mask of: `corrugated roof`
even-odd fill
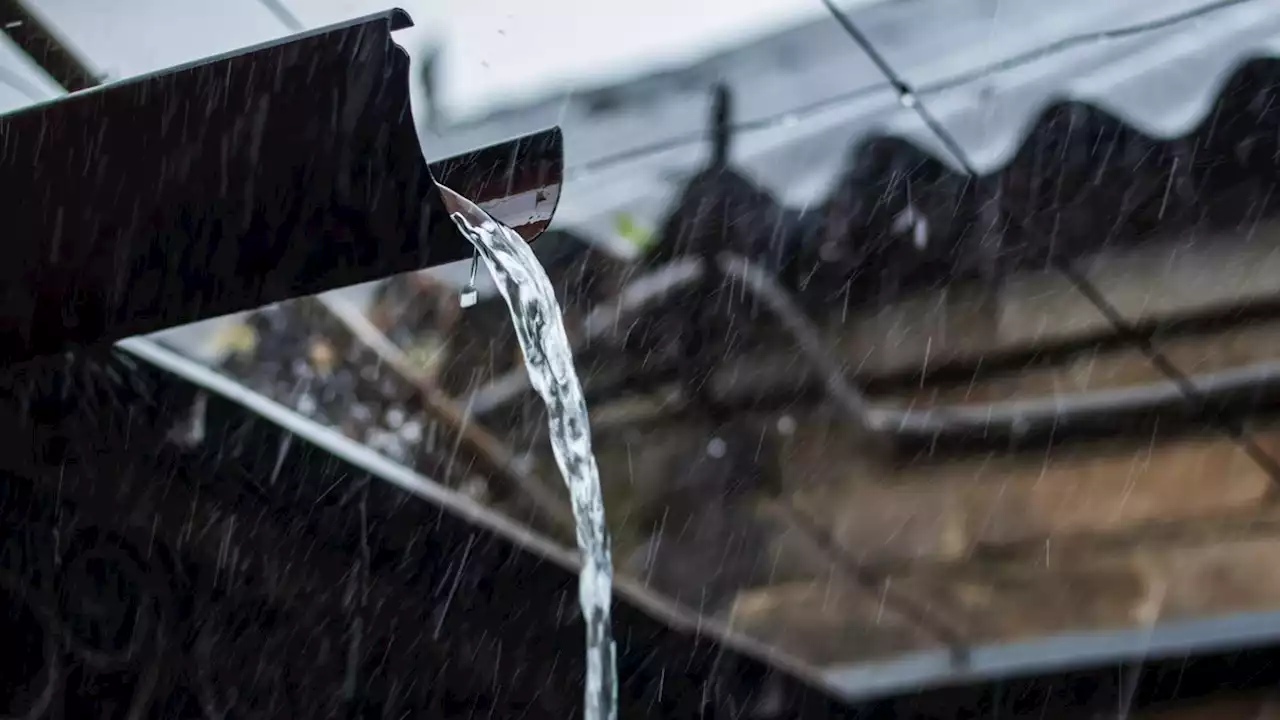
[[[1049,107],[1067,101],[1090,104],[1149,136],[1165,139],[1185,135],[1204,120],[1225,82],[1246,60],[1280,54],[1280,4],[1269,0],[1111,2],[1104,0],[1059,4],[1043,0],[951,2],[915,0],[862,6],[847,13],[964,149],[968,163],[983,174],[1006,166]],[[733,162],[788,204],[801,207],[823,201],[847,167],[848,149],[873,137],[903,137],[958,170],[962,167],[833,18],[786,30],[677,72],[667,72],[616,87],[549,99],[544,103],[448,133],[435,147],[443,153],[557,122],[566,128],[569,180],[557,220],[625,252],[613,229],[620,212],[654,226],[681,181],[702,163],[709,86],[722,80],[734,88],[739,108]]]
[[[1051,7],[1043,3],[1008,3],[1013,9],[988,4],[1016,17],[999,18],[972,13],[981,3],[938,4],[938,10],[957,9],[967,11],[955,19],[928,13],[931,23],[942,23],[940,56],[930,62],[909,62],[908,50],[887,42],[887,58],[918,91],[918,96],[958,139],[974,169],[986,174],[1008,164],[1047,107],[1066,101],[1085,103],[1110,114],[1151,138],[1170,139],[1188,134],[1206,118],[1226,80],[1247,60],[1275,56],[1280,50],[1280,4],[1263,0],[1206,3],[1200,2],[1144,3],[1087,3]],[[902,134],[947,160],[935,137],[897,112],[876,129],[889,134]],[[901,7],[892,5],[853,12],[848,17],[875,27],[875,19]],[[981,40],[983,27],[990,28],[991,40]],[[1041,12],[1021,12],[1033,6]]]

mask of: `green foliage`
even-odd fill
[[[654,234],[651,230],[638,224],[632,214],[624,211],[616,213],[614,217],[614,226],[617,233],[642,251],[649,249],[655,241]]]

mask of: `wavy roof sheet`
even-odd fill
[[[1205,120],[1227,79],[1248,59],[1280,57],[1280,4],[1272,0],[1143,0],[1121,3],[1105,0],[1057,3],[1046,0],[909,0],[861,6],[842,13],[856,24],[964,150],[968,164],[983,174],[1008,164],[1049,107],[1064,102],[1083,102],[1114,116],[1144,134],[1164,139],[1185,135]],[[702,162],[709,87],[720,80],[730,83],[740,100],[733,160],[786,202],[799,206],[821,203],[848,165],[848,150],[871,137],[903,137],[959,171],[963,168],[856,44],[833,17],[776,34],[677,71],[669,71],[617,86],[568,95],[447,133],[443,148],[487,141],[555,122],[565,125],[570,181],[557,219],[627,253],[613,229],[618,215],[653,225],[682,180]]]
[[[1165,139],[1187,135],[1207,117],[1225,81],[1248,59],[1277,56],[1280,51],[1280,3],[1258,0],[1226,2],[1088,2],[1057,5],[1023,0],[1010,3],[930,3],[931,12],[911,12],[922,3],[891,4],[847,14],[856,22],[865,21],[874,43],[879,34],[887,58],[918,91],[918,96],[958,139],[974,169],[986,174],[1010,161],[1046,108],[1064,101],[1082,102],[1109,113],[1148,136]],[[905,115],[915,113],[905,108],[883,118],[874,130],[906,136],[945,159],[948,155],[934,136]],[[893,44],[890,29],[908,13],[938,30],[925,35],[939,39],[930,58],[918,41]]]

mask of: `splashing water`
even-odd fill
[[[611,632],[610,611],[612,588],[611,542],[606,525],[597,464],[592,451],[588,413],[553,286],[526,241],[514,231],[493,220],[458,195],[451,198],[470,212],[453,212],[453,220],[476,248],[509,308],[524,356],[530,382],[543,400],[548,412],[549,434],[556,462],[569,490],[583,565],[580,576],[579,599],[586,625],[586,683],[584,694],[585,720],[614,720],[616,716],[616,651]]]

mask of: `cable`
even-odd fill
[[[1101,41],[1122,39],[1163,29],[1219,11],[1259,0],[1218,0],[1187,11],[1135,24],[1070,36],[1033,50],[1019,54],[921,86],[914,95],[934,93],[956,88],[995,73],[1013,69],[1078,46]],[[769,128],[790,120],[800,120],[841,105],[870,97],[882,91],[882,86],[871,86],[841,93],[781,112],[733,124],[733,132],[747,132]],[[705,142],[705,132],[692,131],[681,135],[597,158],[575,169],[572,173],[595,173],[621,163],[631,161],[653,154],[677,149]],[[847,20],[842,11],[823,0],[844,30],[848,31]]]
[[[257,0],[265,8],[292,33],[298,33],[307,30],[306,25],[295,15],[288,8],[282,0]]]
[[[1189,405],[1209,415],[1206,419],[1210,421],[1231,438],[1267,473],[1274,485],[1280,484],[1280,463],[1253,440],[1243,425],[1210,409],[1209,398],[1195,382],[1185,374],[1155,346],[1151,339],[1135,332],[1123,316],[1092,283],[1069,263],[1064,261],[1057,264],[1059,271],[1108,319],[1118,334],[1126,335],[1132,345],[1140,349],[1156,369],[1178,386]],[[1260,385],[1252,386],[1260,389]]]
[[[1178,387],[1186,404],[1196,411],[1210,413],[1206,399],[1194,383],[1148,339],[1136,334],[1117,309],[1113,307],[1102,293],[1067,261],[1057,261],[1055,266],[1097,310],[1104,315],[1117,333],[1126,336],[1132,345],[1141,350],[1155,367]],[[897,91],[904,106],[914,109],[972,179],[979,177],[961,146],[942,124],[938,122],[918,99],[917,93],[879,53],[851,19],[836,7],[833,0],[823,0],[824,4],[854,41],[881,71]],[[1237,443],[1269,476],[1273,483],[1280,483],[1280,464],[1253,441],[1241,425],[1214,412],[1206,418]],[[1219,0],[1219,2],[1163,19],[1125,28],[1082,36],[1105,39],[1125,36],[1165,27],[1224,8],[1253,0]],[[1060,41],[1055,47],[1063,48],[1071,46]]]
[[[988,75],[1017,68],[1048,56],[1069,50],[1078,46],[1106,41],[1123,39],[1164,29],[1223,10],[1258,0],[1219,0],[1188,10],[1152,20],[1121,27],[1072,35],[1036,49],[1015,55],[935,82],[921,87],[920,92],[925,93],[936,92],[954,88],[983,78]]]
[[[943,144],[949,152],[971,178],[978,176],[966,153],[954,136],[933,116],[919,99],[917,93],[892,67],[850,18],[846,15],[834,4],[834,0],[823,0],[824,5],[828,8],[834,18],[888,80],[898,94],[899,101],[904,107],[914,110],[930,130]]]

